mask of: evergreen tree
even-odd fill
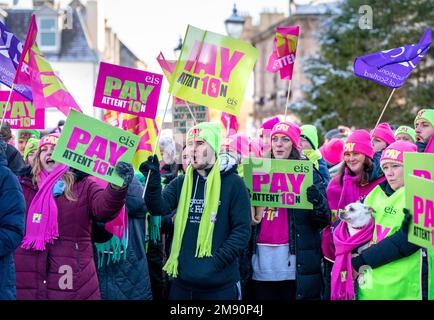
[[[320,55],[306,61],[305,72],[311,84],[305,87],[306,98],[303,102],[289,106],[290,110],[300,117],[304,123],[314,123],[322,133],[341,124],[358,128],[373,128],[392,90],[367,79],[356,77],[353,72],[353,64],[356,57],[380,51],[418,42],[427,27],[434,28],[434,0],[389,0],[385,1],[367,0],[344,0],[339,3],[337,10],[323,22],[319,31]],[[434,107],[434,74],[433,49],[431,48],[411,73],[405,84],[396,90],[382,119],[396,125],[412,125],[417,109]],[[359,19],[364,15],[358,11],[362,5],[369,5],[373,11],[373,29],[359,29]]]

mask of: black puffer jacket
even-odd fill
[[[326,190],[319,172],[314,167],[313,176],[313,183],[319,190],[320,195],[319,204],[313,210],[301,209],[287,209],[289,217],[288,221],[289,225],[290,246],[290,254],[296,254],[296,300],[313,299],[320,299],[323,288],[323,283],[321,269],[321,244],[320,231],[330,223],[330,212],[326,195]],[[260,229],[260,224],[256,227],[254,239],[253,249],[255,253],[257,239]]]
[[[105,256],[103,267],[97,269],[102,300],[152,300],[152,294],[145,248],[145,222],[147,209],[142,198],[143,189],[138,179],[134,178],[132,182],[129,186],[126,201],[126,206],[128,218],[128,242],[126,259],[121,259],[119,262],[106,264],[107,260]]]

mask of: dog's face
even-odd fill
[[[359,228],[364,226],[368,224],[372,216],[373,209],[372,208],[361,203],[356,202],[350,204],[345,207],[345,212],[339,212],[339,218],[347,223],[351,227]]]

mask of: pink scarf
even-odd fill
[[[333,235],[334,244],[336,249],[335,253],[336,257],[332,270],[331,277],[331,300],[353,300],[355,295],[352,275],[351,252],[355,249],[371,240],[373,235],[374,227],[374,219],[371,219],[367,226],[366,226],[357,233],[350,237],[348,231],[346,221],[341,221],[335,229]]]
[[[46,249],[46,243],[52,244],[59,235],[58,232],[58,209],[54,198],[52,189],[55,184],[69,168],[68,166],[61,164],[50,173],[44,170],[42,170],[37,178],[38,186],[39,190],[38,190],[29,207],[27,216],[26,227],[26,232],[21,245],[22,248],[43,251]]]

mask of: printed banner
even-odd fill
[[[138,171],[141,163],[147,160],[149,156],[153,155],[153,149],[158,136],[158,127],[157,122],[160,123],[159,117],[156,117],[156,119],[152,119],[134,116],[135,115],[124,114],[121,126],[125,130],[134,134],[138,136],[140,139],[136,152],[131,162],[135,170]],[[160,160],[162,159],[158,145],[157,146],[156,154]]]
[[[131,162],[138,145],[139,137],[133,134],[114,127],[93,118],[71,109],[62,132],[59,140],[52,155],[52,159],[102,179],[118,186],[122,186],[124,180],[115,172],[115,166],[118,161]]]
[[[285,27],[276,27],[275,29],[276,33],[274,38],[273,47],[273,51],[269,58],[268,63],[266,68],[268,72],[274,73],[278,71],[280,72],[280,78],[283,80],[291,80],[292,78],[293,69],[296,56],[296,51],[300,28],[299,26],[287,26]]]
[[[354,62],[354,71],[355,75],[373,81],[390,88],[398,88],[402,86],[412,71],[427,52],[432,42],[431,31],[428,27],[417,44],[413,44],[369,54],[361,57],[357,57]]]
[[[173,106],[173,127],[175,132],[185,134],[194,124],[192,116],[186,105]],[[197,124],[203,122],[209,122],[209,110],[206,106],[193,105],[189,105],[190,109],[195,117]]]
[[[261,158],[249,158],[248,163],[244,164],[244,180],[249,191],[252,206],[278,207],[282,207],[306,209],[313,209],[312,204],[307,200],[306,189],[313,184],[313,167],[311,161],[295,160],[280,160]]]
[[[404,153],[404,179],[411,175],[412,175],[430,180],[434,180],[434,154],[430,153],[419,153],[412,152],[408,153]],[[407,187],[407,183],[405,179],[405,184]]]
[[[434,181],[433,181],[411,175],[406,177],[405,185],[406,195],[406,206],[410,211],[413,217],[409,227],[408,241],[412,243],[432,250],[434,247]]]
[[[9,123],[12,129],[45,129],[45,113],[44,109],[35,109],[34,104],[30,101],[19,94],[15,92],[12,93],[10,101],[8,105],[6,106],[10,91],[0,91],[0,118],[3,118],[5,110],[6,110],[5,120]]]
[[[183,42],[181,53],[171,80],[169,91],[174,96],[199,105],[203,105],[235,115],[238,115],[243,100],[246,87],[258,55],[258,50],[246,42],[211,32],[202,30],[189,25]]]
[[[97,107],[124,113],[133,114],[133,115],[155,119],[157,110],[162,81],[162,75],[102,62],[101,61],[96,87],[93,105]]]

